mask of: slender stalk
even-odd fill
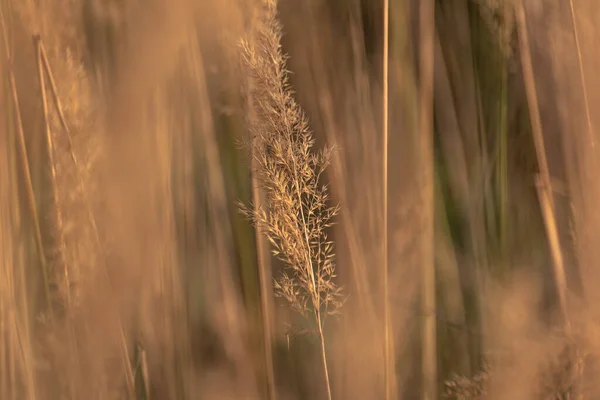
[[[51,93],[59,118],[59,120],[65,132],[69,147],[71,157],[76,165],[77,167],[78,165],[77,159],[73,151],[72,140],[69,126],[68,125],[58,93],[57,87],[43,43],[39,35],[35,35],[39,48],[39,55],[47,76],[51,89]]]
[[[317,318],[319,338],[320,342],[320,347],[324,372],[325,381],[326,381],[327,396],[328,400],[332,400],[331,388],[329,375],[329,371],[327,362],[325,341],[323,329],[323,323],[320,312],[315,313]]]
[[[537,182],[539,196],[554,265],[554,275],[561,316],[568,332],[569,324],[566,300],[566,278],[562,253],[556,230],[555,204],[553,197],[552,185],[546,153],[536,89],[526,22],[525,12],[521,0],[515,6],[519,40],[519,47],[525,83],[526,94],[529,108],[532,131],[540,173]]]
[[[501,88],[499,110],[499,130],[497,138],[496,173],[496,181],[498,196],[499,219],[498,223],[501,258],[503,263],[506,261],[507,241],[508,200],[509,196],[507,157],[508,147],[507,105],[508,100],[507,85],[508,74],[505,55],[501,55]]]
[[[435,262],[433,253],[434,229],[434,179],[433,170],[434,166],[433,149],[433,93],[435,38],[435,0],[424,0],[420,2],[419,19],[420,58],[420,114],[419,127],[420,147],[419,152],[421,157],[420,164],[421,174],[423,217],[421,244],[421,301],[423,323],[422,328],[422,377],[423,381],[422,396],[423,400],[437,400],[437,346]]]
[[[554,270],[554,278],[557,284],[560,312],[566,327],[569,331],[569,323],[566,305],[566,294],[564,288],[566,285],[566,278],[564,275],[564,261],[560,243],[556,219],[551,206],[550,199],[550,191],[543,183],[542,179],[539,176],[536,182],[536,186],[542,212],[551,253],[555,267]]]
[[[10,399],[16,399],[17,397],[16,391],[17,391],[16,363],[15,354],[15,350],[16,346],[15,343],[17,340],[15,330],[11,329],[9,332],[9,338],[10,336],[9,342],[11,345],[9,349],[9,359],[8,363],[10,388],[10,394],[11,392]]]
[[[10,221],[9,215],[10,203],[17,201],[13,187],[17,180],[14,165],[14,157],[11,153],[14,145],[14,125],[11,117],[10,96],[4,80],[2,80],[2,96],[0,100],[0,121],[3,125],[5,134],[0,136],[0,248],[1,257],[0,262],[0,324],[6,327],[11,316],[11,304],[9,290],[11,286],[10,277],[10,271],[13,263],[12,256],[13,243],[8,238],[15,238],[15,224]],[[6,330],[0,330],[0,398],[9,398],[10,375],[9,364],[9,359],[11,352],[10,343],[11,333]],[[0,63],[0,73],[4,76],[7,62],[3,59]],[[0,7],[5,8],[4,0]],[[10,200],[9,193],[13,194]]]
[[[529,110],[535,148],[538,160],[540,175],[544,186],[551,187],[549,168],[545,149],[543,133],[538,100],[535,85],[535,81],[532,63],[525,13],[521,2],[519,1],[515,7],[516,18],[518,29],[520,55],[525,83],[526,94]],[[553,198],[549,198],[552,208],[554,210],[554,203]]]
[[[144,399],[146,400],[150,399],[149,376],[146,351],[138,344],[139,362],[140,373],[141,377],[144,396]]]
[[[260,232],[260,226],[254,225],[255,230],[257,257],[260,285],[261,312],[263,325],[263,334],[268,391],[269,399],[276,400],[276,394],[275,377],[273,363],[272,345],[273,341],[272,336],[272,303],[271,298],[272,294],[271,285],[271,273],[269,259],[268,246]],[[257,164],[254,155],[252,158],[252,193],[255,213],[262,207],[262,197],[260,192],[259,183],[256,173]]]
[[[326,386],[328,396],[328,400],[332,400],[331,389],[327,360],[323,330],[323,319],[321,309],[321,293],[320,288],[321,282],[318,277],[315,277],[315,272],[313,262],[314,255],[311,246],[308,215],[304,212],[304,207],[300,206],[301,225],[300,229],[304,237],[305,245],[306,271],[310,279],[309,285],[313,285],[309,289],[314,310],[314,314],[318,325],[321,348],[321,354],[323,363]],[[300,183],[302,179],[300,170],[301,166],[297,163],[295,155],[292,153],[292,170],[293,184],[295,189],[298,203],[302,204],[302,191],[300,187]]]
[[[7,386],[8,386],[8,382],[6,378],[7,372],[7,356],[10,351],[8,348],[9,340],[9,335],[3,331],[0,337],[0,396],[5,399],[8,395]],[[4,296],[0,300],[0,322],[5,326],[8,312],[5,302]],[[3,282],[0,282],[0,287],[4,292]],[[1,264],[0,268],[6,268],[7,266]],[[4,244],[0,242],[0,246],[4,246]],[[0,273],[6,274],[5,270]]]
[[[519,40],[519,47],[532,128],[532,132],[535,145],[540,173],[536,179],[536,187],[546,231],[547,238],[553,262],[553,274],[558,300],[558,304],[562,327],[567,340],[572,340],[572,333],[567,304],[567,285],[564,261],[556,220],[556,211],[551,177],[547,160],[535,82],[527,29],[525,13],[522,1],[516,3],[516,16]],[[588,120],[589,133],[592,134],[591,121]],[[580,379],[582,372],[575,372]],[[586,93],[584,82],[584,94]],[[586,96],[586,108],[587,106],[587,94]],[[581,77],[583,80],[583,69]],[[595,144],[592,139],[592,146]]]
[[[595,141],[594,137],[589,104],[587,88],[583,64],[583,60],[579,38],[578,29],[575,12],[573,0],[569,0],[571,18],[572,20],[574,35],[578,60],[578,64],[582,88],[584,99],[586,118],[587,127],[590,140],[592,147],[595,147]]]
[[[389,122],[388,110],[389,104],[389,0],[384,0],[383,19],[383,76],[382,80],[383,88],[382,108],[383,110],[382,121],[383,125],[382,168],[382,189],[383,212],[382,225],[383,229],[382,236],[382,257],[384,328],[384,370],[385,398],[388,400],[392,398],[393,394],[393,364],[391,323],[390,322],[388,262],[388,156]]]

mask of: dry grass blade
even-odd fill
[[[530,115],[533,136],[540,173],[539,179],[536,185],[540,194],[540,200],[551,248],[554,265],[554,276],[558,298],[560,313],[568,332],[569,320],[567,312],[566,287],[566,277],[564,269],[562,251],[557,237],[556,228],[555,205],[543,134],[532,63],[524,8],[520,0],[516,6],[516,17],[519,34],[519,46],[525,82],[525,86]]]
[[[384,312],[384,368],[385,398],[389,399],[393,398],[394,370],[394,360],[389,303],[388,260],[388,161],[389,115],[388,117],[389,105],[389,0],[384,0],[383,19],[383,33],[384,37],[383,42],[383,90],[382,107],[383,111],[382,120],[383,125],[382,172],[383,177],[382,181],[383,191],[382,195],[383,205],[383,213],[382,224],[383,228],[382,241],[383,296]]]
[[[583,65],[583,59],[580,42],[578,28],[575,11],[574,2],[573,0],[569,0],[571,18],[573,26],[573,30],[577,53],[578,60],[579,74],[584,100],[587,127],[588,129],[588,133],[592,147],[595,147],[595,141],[591,118],[588,93]]]
[[[436,309],[436,283],[435,264],[433,252],[434,232],[434,168],[433,145],[433,92],[435,41],[435,2],[431,0],[423,0],[419,6],[420,76],[419,144],[422,197],[422,213],[421,262],[421,304],[423,316],[422,334],[422,375],[423,381],[422,396],[423,400],[433,400],[438,398],[437,336]]]

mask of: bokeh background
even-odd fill
[[[522,1],[518,0],[362,0],[1,0],[0,193],[0,399],[430,399],[593,399],[598,397],[598,243],[600,225],[598,172],[600,81],[597,45],[600,5],[594,0]],[[288,71],[291,94],[307,118],[316,150],[335,147],[321,181],[328,186],[329,204],[341,208],[327,234],[335,249],[335,283],[348,296],[338,314],[319,325],[314,309],[304,317],[280,296],[272,281],[290,267],[273,255],[270,240],[240,212],[240,204],[269,210],[269,192],[258,181],[253,142],[259,128],[270,132],[276,124],[263,120],[256,92],[265,89],[244,56],[243,40],[255,47],[271,37],[271,52],[258,52],[264,66],[277,61],[278,44]],[[271,6],[276,8],[281,38],[266,18]],[[328,380],[324,374],[323,354],[327,358]],[[273,118],[287,118],[284,109]]]

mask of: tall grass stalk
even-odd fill
[[[595,146],[595,139],[592,124],[590,110],[586,80],[584,71],[583,60],[580,43],[578,27],[575,10],[574,2],[573,0],[569,0],[570,11],[570,15],[572,22],[577,55],[578,59],[579,75],[584,101],[586,120],[590,142],[593,148]]]
[[[335,274],[333,243],[328,240],[327,232],[339,210],[337,206],[328,206],[328,187],[321,184],[321,176],[330,162],[333,149],[328,147],[318,153],[312,150],[315,142],[306,117],[294,98],[286,68],[286,58],[281,49],[281,25],[277,18],[276,1],[264,0],[259,25],[251,38],[242,42],[243,57],[253,84],[251,93],[256,114],[256,118],[250,129],[253,137],[252,155],[258,166],[256,173],[259,181],[267,196],[267,205],[259,209],[241,204],[241,210],[265,235],[273,247],[273,253],[285,264],[286,269],[275,283],[276,295],[286,299],[294,309],[303,315],[312,314],[316,322],[328,399],[332,399],[324,333],[324,327],[327,316],[338,312],[344,301],[341,288],[334,282]]]
[[[536,187],[553,265],[553,275],[560,318],[560,323],[567,342],[573,342],[573,332],[568,307],[567,298],[568,290],[563,251],[560,240],[556,214],[557,210],[549,167],[546,155],[546,151],[533,69],[525,12],[522,1],[517,1],[515,8],[519,40],[519,49],[523,72],[527,101],[529,108],[532,132],[538,164],[539,173],[536,179]],[[565,397],[578,390],[577,385],[582,377],[581,370],[577,368],[569,368],[569,372],[563,370],[563,374],[572,374],[569,378],[576,382],[568,387],[559,387],[559,391],[566,390]],[[566,354],[571,360],[579,358],[578,349],[574,347],[572,354]],[[587,114],[587,93],[584,87],[584,98]],[[588,134],[592,134],[591,123],[588,117]],[[583,79],[583,69],[579,78]],[[592,147],[594,143],[592,135],[591,142]],[[577,45],[577,51],[579,56],[579,45]]]
[[[420,71],[419,78],[420,82],[419,109],[419,146],[422,199],[422,206],[421,259],[421,308],[423,322],[421,335],[422,357],[422,399],[427,400],[437,399],[437,335],[436,312],[436,279],[434,253],[434,171],[433,142],[433,92],[435,41],[435,0],[422,0],[419,6],[419,34],[420,48],[419,61]]]
[[[518,1],[515,6],[516,19],[517,23],[519,40],[519,48],[522,65],[533,136],[538,163],[539,175],[537,186],[552,257],[554,266],[553,270],[559,309],[562,320],[568,333],[570,325],[568,316],[566,293],[566,277],[562,252],[558,238],[555,210],[555,203],[553,198],[552,185],[546,153],[540,113],[533,70],[525,13],[522,1]]]
[[[389,110],[389,13],[389,0],[383,0],[383,61],[382,82],[383,86],[382,105],[383,114],[382,117],[383,135],[382,158],[382,189],[383,212],[382,225],[383,229],[382,236],[382,262],[384,318],[384,354],[385,364],[384,368],[385,398],[389,400],[393,395],[393,365],[394,355],[392,351],[392,338],[389,303],[388,252],[388,166],[389,118],[388,114]]]

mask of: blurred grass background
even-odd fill
[[[325,180],[341,212],[329,236],[335,242],[337,279],[349,296],[340,316],[327,322],[325,334],[333,399],[430,398],[477,399],[593,399],[597,394],[597,253],[596,115],[593,111],[599,95],[595,43],[599,10],[593,0],[548,3],[499,0],[393,0],[389,7],[389,58],[384,60],[384,1],[373,0],[278,1],[291,87],[313,130],[317,147],[336,146]],[[2,0],[0,185],[0,399],[326,399],[318,339],[313,325],[273,295],[271,277],[278,277],[284,265],[269,253],[269,245],[238,211],[238,203],[267,201],[253,180],[251,150],[241,144],[250,140],[251,96],[238,42],[252,33],[262,12],[261,0],[56,0]],[[383,107],[389,108],[387,147],[383,142]],[[383,151],[388,154],[387,181],[382,180]],[[382,211],[384,183],[387,188],[387,221]],[[385,351],[384,332],[389,329],[393,346]],[[391,326],[384,326],[385,301],[390,311]],[[382,255],[383,234],[388,242],[387,263]],[[431,20],[423,18],[428,5],[436,10]],[[423,299],[435,300],[435,310],[423,306]],[[422,355],[434,353],[433,367]],[[431,105],[425,88],[432,87]],[[383,101],[384,84],[390,96]]]

